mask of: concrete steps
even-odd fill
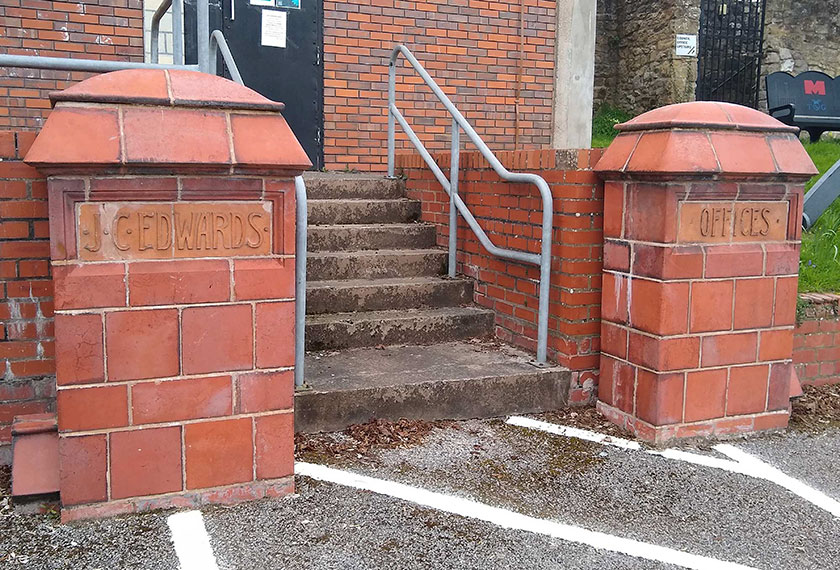
[[[421,205],[419,201],[403,199],[326,199],[324,200],[308,200],[308,220],[310,225],[364,224],[383,223],[401,223],[417,221],[420,217],[420,209]]]
[[[492,333],[495,314],[491,311],[474,307],[445,307],[430,309],[395,310],[309,315],[306,319],[306,350],[338,350],[347,348],[370,347],[400,344],[427,344],[483,337],[487,337]]]
[[[433,420],[504,416],[508,414],[538,413],[567,407],[571,372],[561,367],[538,368],[530,363],[531,356],[497,343],[451,342],[425,346],[406,346],[344,350],[331,353],[312,352],[306,356],[307,382],[311,389],[297,392],[295,398],[295,426],[297,431],[310,432],[338,430],[376,418],[395,420],[402,418]]]
[[[400,277],[387,279],[370,280],[366,279],[318,281],[310,282],[307,288],[307,313],[312,315],[330,313],[343,313],[357,311],[378,311],[392,309],[411,309],[459,306],[471,303],[473,290],[472,281],[434,277]]]
[[[448,255],[444,251],[435,249],[398,250],[384,250],[321,252],[310,253],[308,257],[307,276],[309,281],[356,279],[370,279],[404,277],[431,276],[445,274]]]
[[[419,222],[420,203],[406,198],[403,180],[387,180],[380,176],[339,173],[307,173],[306,178],[309,203],[306,339],[306,381],[309,389],[296,392],[296,431],[330,431],[375,418],[457,419],[545,411],[565,406],[571,372],[561,368],[537,368],[530,363],[530,356],[491,342],[494,330],[495,313],[472,305],[473,286],[471,280],[446,278],[447,253],[436,247],[435,226]]]
[[[435,246],[435,227],[430,224],[408,223],[394,223],[390,224],[357,224],[310,226],[308,230],[308,248],[310,252],[329,251],[349,251],[387,249],[426,249]]]

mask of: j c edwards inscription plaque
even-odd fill
[[[270,203],[244,202],[203,202],[173,203],[84,203],[77,206],[77,233],[79,258],[89,260],[126,259],[160,259],[171,258],[249,256],[270,254],[272,247],[272,212]]]

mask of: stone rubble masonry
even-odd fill
[[[757,111],[724,103],[690,103],[665,107],[645,114],[621,126],[621,133],[595,168],[605,180],[604,245],[601,362],[598,408],[611,420],[646,440],[660,444],[673,438],[719,436],[786,427],[788,423],[798,276],[803,184],[816,171],[792,129]],[[782,229],[781,238],[774,238],[773,229]]]
[[[793,344],[795,369],[800,380],[804,385],[840,384],[840,295],[808,293],[799,296],[802,307],[799,314]]]
[[[551,134],[555,38],[555,2],[544,0],[502,0],[490,3],[479,0],[466,0],[454,3],[443,0],[391,2],[372,2],[368,0],[324,1],[324,140],[325,164],[328,169],[350,168],[368,171],[384,171],[386,162],[388,61],[395,43],[405,43],[494,151],[549,147]],[[448,149],[451,118],[417,74],[401,58],[397,82],[397,105],[431,152]],[[520,63],[520,38],[522,43],[521,97],[517,138],[516,89]],[[412,148],[398,127],[398,148]],[[524,7],[524,35],[520,36],[520,7]]]
[[[166,507],[232,502],[287,493],[293,489],[294,252],[295,210],[293,177],[310,166],[305,154],[278,112],[282,106],[228,80],[186,71],[137,70],[99,75],[52,96],[56,106],[25,159],[48,176],[52,268],[55,286],[57,405],[60,447],[62,519],[69,520]],[[266,253],[244,246],[228,252],[222,221],[215,222],[206,241],[196,238],[194,253],[172,259],[170,247],[178,250],[177,236],[167,245],[128,247],[100,261],[87,261],[85,251],[96,251],[96,238],[130,244],[132,226],[108,221],[107,211],[135,213],[166,211],[173,203],[188,214],[247,207],[272,216],[265,233],[272,246]],[[102,204],[101,228],[75,220],[84,204]],[[141,240],[150,234],[136,226]],[[176,235],[177,218],[169,226]]]
[[[594,400],[598,380],[603,224],[603,185],[591,169],[601,156],[601,150],[533,150],[496,153],[500,161],[510,170],[538,173],[550,184],[554,197],[554,219],[548,352],[551,360],[574,371],[570,400],[574,405],[591,404]],[[457,272],[475,280],[474,302],[496,312],[496,337],[532,352],[536,351],[539,275],[538,266],[502,260],[487,253],[463,219],[459,215]],[[497,176],[478,151],[460,153],[459,193],[495,245],[539,254],[542,220],[542,199],[533,185],[508,183]],[[422,201],[422,220],[436,225],[438,246],[448,248],[449,198],[420,156],[413,154],[397,154],[397,165],[407,178],[408,196]],[[432,155],[444,172],[449,172],[449,152]]]
[[[0,53],[111,60],[143,61],[143,19],[142,0],[77,0],[70,2],[47,0],[4,0],[0,5]],[[21,127],[36,130],[42,126],[51,108],[48,97],[49,92],[62,89],[89,76],[87,73],[50,70],[0,68],[0,128]]]
[[[0,381],[0,466],[11,463],[11,426],[14,416],[54,411],[55,383],[53,312],[53,290],[49,259],[49,237],[46,181],[42,175],[21,160],[34,140],[36,132],[0,131],[0,293],[0,355],[3,365]]]

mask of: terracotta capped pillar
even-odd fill
[[[792,363],[792,345],[796,306],[804,181],[817,172],[797,137],[797,131],[758,111],[726,103],[700,102],[668,106],[646,113],[618,127],[620,132],[595,169],[605,180],[605,241],[602,304],[602,350],[598,409],[611,420],[645,440],[658,443],[677,437],[718,436],[785,427],[788,423],[790,390],[795,378]]]
[[[189,71],[131,70],[96,76],[52,96],[54,108],[25,160],[48,175],[52,269],[55,284],[57,404],[60,439],[60,488],[63,520],[209,502],[231,502],[287,493],[293,490],[294,251],[295,235],[294,177],[311,164],[280,113],[283,106],[225,79]]]

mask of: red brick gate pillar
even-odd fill
[[[787,426],[801,231],[803,183],[816,172],[793,129],[755,110],[723,103],[687,103],[654,110],[618,127],[621,132],[595,168],[605,180],[605,239],[602,305],[602,350],[598,408],[611,420],[646,440],[660,443],[674,437],[713,436],[778,428]]]
[[[48,175],[52,269],[55,284],[57,404],[60,439],[60,487],[63,520],[207,502],[230,502],[290,492],[293,485],[294,247],[294,177],[310,164],[280,113],[282,106],[228,80],[196,72],[144,70],[116,72],[95,77],[53,96],[55,107],[25,160]]]

